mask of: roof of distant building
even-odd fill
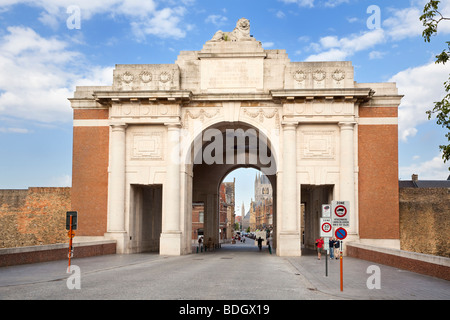
[[[418,175],[414,174],[411,180],[400,180],[399,183],[399,187],[402,188],[450,188],[450,174],[447,180],[420,180],[418,179]]]

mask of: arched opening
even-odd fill
[[[224,239],[230,239],[234,228],[227,223],[225,216],[222,216],[222,223],[220,213],[222,208],[220,199],[222,183],[229,173],[240,168],[253,168],[259,170],[264,177],[269,181],[272,188],[272,219],[271,228],[275,236],[276,232],[276,158],[271,144],[266,135],[256,128],[246,123],[240,122],[227,123],[216,124],[205,129],[195,138],[191,152],[191,163],[186,165],[191,167],[191,179],[187,179],[187,184],[192,183],[191,203],[192,207],[199,203],[203,205],[203,235],[205,243],[210,242],[214,248],[218,248]],[[197,238],[194,225],[196,221],[192,220],[192,235],[191,240]],[[277,246],[274,240],[273,247]]]
[[[224,206],[229,211],[234,211],[234,217],[228,214],[226,218],[232,219],[231,223],[227,223],[227,227],[234,227],[233,230],[229,230],[226,238],[221,237],[221,242],[228,244],[236,244],[230,248],[235,248],[241,250],[247,248],[256,249],[257,243],[257,238],[262,237],[264,246],[270,241],[273,247],[274,232],[276,219],[275,215],[274,200],[273,196],[275,189],[268,177],[256,168],[239,168],[228,173],[221,183],[221,188],[219,196],[219,213],[220,223],[223,224],[224,212]],[[231,210],[227,207],[231,199]]]

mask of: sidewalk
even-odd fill
[[[304,277],[309,284],[309,289],[318,291],[329,294],[331,299],[335,298],[346,299],[369,300],[375,299],[380,300],[446,300],[450,299],[450,282],[445,280],[415,273],[372,262],[349,257],[343,257],[343,291],[340,290],[340,259],[327,260],[323,254],[319,261],[315,252],[309,251],[304,253],[301,257],[295,258],[291,257],[286,259],[298,270],[300,276]],[[380,289],[369,289],[366,283],[373,284],[374,282],[375,274],[373,270],[379,268]],[[326,274],[326,262],[328,266],[328,277]],[[375,268],[368,268],[375,265]]]
[[[146,282],[140,276],[145,275],[152,277],[152,273],[164,266],[177,273],[193,272],[188,267],[199,268],[204,272],[210,268],[217,270],[218,261],[231,264],[235,268],[242,268],[233,272],[244,275],[253,269],[251,261],[265,262],[260,258],[267,257],[267,265],[273,265],[272,271],[276,273],[279,267],[287,265],[283,270],[290,270],[289,274],[281,273],[283,279],[294,276],[306,287],[305,291],[315,292],[332,300],[446,300],[450,299],[450,282],[448,281],[354,258],[348,257],[343,257],[343,291],[340,291],[340,260],[325,260],[325,254],[319,261],[315,252],[306,252],[300,257],[278,257],[274,254],[270,255],[266,247],[260,255],[246,249],[244,245],[223,245],[222,248],[206,254],[194,254],[178,257],[166,257],[155,254],[108,255],[77,259],[73,262],[82,269],[84,275],[90,275],[90,279],[100,276],[109,275],[114,276],[124,270],[135,270],[128,277],[136,277],[138,282]],[[67,260],[56,261],[0,268],[0,288],[6,289],[11,286],[11,290],[20,289],[21,285],[38,284],[33,288],[47,288],[56,280],[67,279]],[[380,289],[369,289],[367,285],[375,275],[367,270],[371,265],[379,268]],[[216,288],[216,281],[209,277],[209,272],[207,277],[203,279]],[[248,295],[248,299],[257,299],[255,295]],[[128,299],[135,299],[140,296],[129,296]],[[328,277],[326,273],[326,265],[328,265]],[[71,294],[66,289],[63,294]],[[153,286],[153,281],[146,281]],[[145,271],[152,267],[151,272]],[[182,297],[188,300],[188,295]],[[180,274],[181,279],[186,279]],[[136,270],[142,270],[142,274]],[[288,288],[291,284],[285,284]]]

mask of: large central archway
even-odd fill
[[[277,170],[276,151],[272,143],[263,132],[249,123],[241,122],[220,122],[210,126],[198,133],[192,143],[187,165],[188,176],[193,178],[187,180],[187,190],[192,189],[191,203],[204,203],[204,238],[212,240],[214,244],[219,244],[219,218],[218,214],[219,206],[218,202],[220,185],[224,178],[232,171],[239,168],[254,168],[259,170],[267,176],[274,188],[273,196],[274,200],[274,234],[276,234],[276,215],[277,211],[276,194]],[[274,248],[276,245],[276,239],[274,239]],[[192,230],[189,226],[186,230]]]

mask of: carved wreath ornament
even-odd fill
[[[140,73],[140,78],[142,82],[147,83],[151,81],[152,79],[152,74],[147,71],[144,71]]]
[[[167,71],[166,73],[165,71],[160,74],[159,79],[161,82],[165,83],[171,80],[171,76]]]
[[[345,78],[345,72],[341,70],[338,69],[336,70],[332,73],[332,78],[339,83]]]
[[[296,81],[301,82],[305,80],[307,76],[305,72],[301,70],[297,70],[294,74],[293,77]]]
[[[133,81],[134,80],[134,76],[129,72],[128,71],[122,74],[122,81],[126,83],[129,83]]]
[[[326,75],[325,71],[321,70],[317,70],[313,72],[313,76],[312,74],[314,80],[319,81],[319,82],[324,80],[326,76]]]

